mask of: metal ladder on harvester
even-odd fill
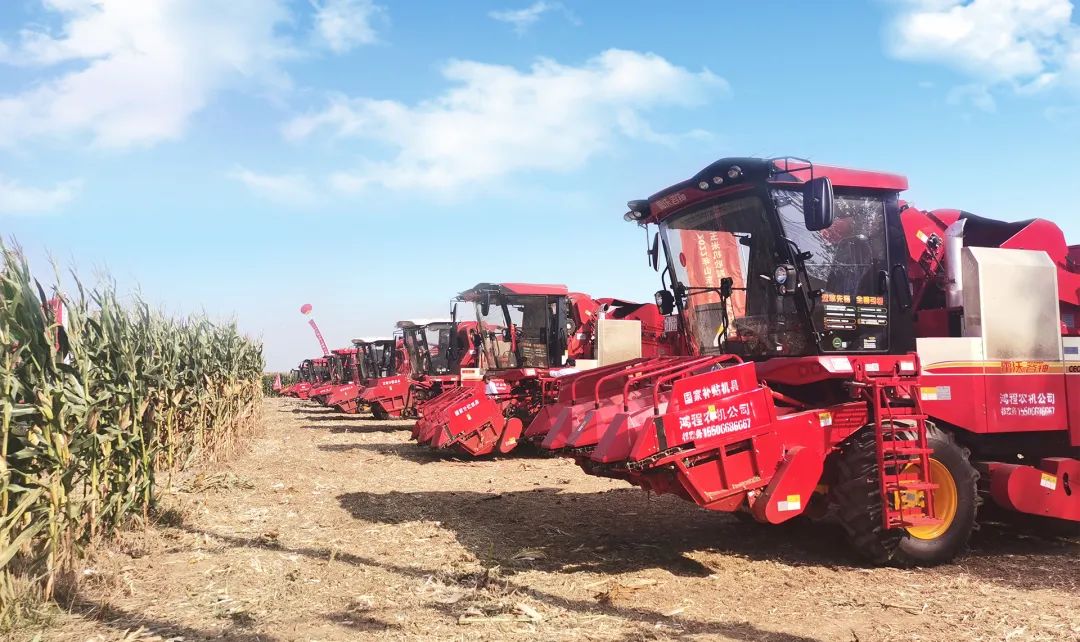
[[[942,521],[935,517],[932,492],[939,487],[932,482],[930,462],[932,451],[927,442],[926,417],[922,410],[919,387],[919,369],[917,359],[909,373],[901,372],[898,360],[891,369],[882,371],[867,369],[868,364],[853,360],[854,386],[867,401],[874,429],[880,490],[883,503],[883,522],[886,529],[937,525]]]

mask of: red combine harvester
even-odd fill
[[[410,385],[403,396],[377,400],[382,407],[404,417],[417,417],[420,406],[443,392],[444,388],[460,384],[460,369],[476,367],[476,357],[471,347],[476,327],[476,322],[455,322],[451,320],[404,320],[398,322],[397,327],[401,331],[403,344],[410,366]]]
[[[410,360],[400,334],[395,334],[394,338],[372,339],[366,340],[354,339],[354,343],[363,351],[369,374],[363,378],[358,403],[361,407],[370,409],[373,418],[383,420],[401,415],[399,410],[397,415],[387,411],[379,401],[389,398],[394,398],[399,394],[406,396],[409,384]]]
[[[359,395],[362,390],[366,379],[373,370],[375,365],[366,361],[369,359],[360,343],[366,340],[359,340],[353,339],[354,347],[348,350],[342,364],[342,369],[345,382],[333,387],[324,401],[325,405],[332,407],[340,412],[348,414],[357,414],[359,410]]]
[[[583,373],[562,382],[560,399],[527,432],[541,434],[543,447],[571,456],[588,473],[627,480],[652,492],[676,494],[711,510],[746,512],[759,522],[780,523],[799,515],[838,517],[856,551],[877,563],[934,564],[949,561],[967,546],[982,497],[1021,513],[1080,521],[1080,267],[1080,246],[1068,247],[1060,228],[1042,219],[1006,224],[954,210],[920,211],[899,200],[908,183],[903,176],[820,166],[802,160],[733,158],[715,162],[690,179],[630,205],[626,220],[660,227],[649,252],[655,269],[662,250],[667,260],[656,302],[675,324],[688,356],[636,361],[603,374]]]
[[[327,401],[340,387],[349,385],[353,380],[354,361],[357,348],[346,348],[334,349],[326,358],[329,378],[320,385],[312,387],[309,393],[309,398],[324,406],[333,405]]]
[[[291,378],[294,382],[278,391],[279,396],[294,397],[299,397],[298,387],[305,382],[302,380],[300,367],[299,367],[290,371]]]
[[[655,306],[622,303],[610,299],[597,301],[584,294],[569,292],[565,286],[512,283],[481,284],[460,294],[456,301],[474,305],[476,322],[468,330],[475,368],[461,367],[461,385],[427,401],[420,409],[423,415],[413,428],[413,438],[421,444],[473,457],[512,451],[517,445],[523,429],[544,405],[554,399],[560,377],[597,364],[596,325],[601,306],[611,307],[613,316],[620,316],[624,323],[622,337],[611,339],[606,358],[619,361],[640,356],[643,344],[655,355],[663,322]],[[630,341],[625,340],[628,327],[631,332]]]
[[[323,377],[327,374],[327,365],[325,357],[303,360],[298,369],[298,382],[282,391],[283,395],[293,396],[304,400],[308,399],[311,389],[324,381]]]

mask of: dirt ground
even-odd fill
[[[263,434],[229,464],[174,483],[157,523],[145,531],[128,533],[96,552],[82,571],[80,584],[67,605],[33,630],[16,631],[16,639],[67,640],[228,640],[471,639],[612,640],[695,639],[780,642],[906,640],[1080,640],[1080,538],[1044,536],[1017,524],[984,523],[971,554],[950,566],[924,570],[868,568],[850,555],[835,527],[802,525],[773,528],[746,524],[669,497],[652,497],[621,482],[585,476],[570,461],[520,456],[491,461],[444,460],[408,442],[408,422],[381,422],[336,414],[297,400],[267,400]]]

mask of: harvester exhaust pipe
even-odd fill
[[[961,256],[964,244],[964,230],[967,219],[959,219],[945,230],[945,251],[946,273],[947,280],[945,290],[947,308],[954,309],[963,307],[963,284]]]

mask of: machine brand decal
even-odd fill
[[[726,407],[710,405],[705,412],[699,412],[687,413],[679,418],[679,426],[682,431],[681,437],[684,442],[703,439],[745,430],[751,427],[751,408],[748,402]]]
[[[479,399],[476,399],[462,407],[454,411],[454,416],[456,417],[461,415],[465,413],[479,405],[480,401]],[[471,419],[471,416],[466,418]]]
[[[833,421],[832,412],[819,412],[818,415],[819,423],[820,427],[827,427],[833,425]]]
[[[780,512],[796,511],[801,510],[801,495],[788,495],[785,500],[777,502],[777,510]]]
[[[680,191],[657,200],[654,204],[658,211],[662,211],[678,205],[686,201],[688,197]]]
[[[1049,362],[1039,361],[1002,361],[1000,366],[1002,374],[1040,374],[1049,373],[1051,368]]]
[[[880,364],[875,362],[865,363],[865,370],[868,372],[880,372]]]
[[[1040,480],[1040,486],[1041,486],[1050,490],[1056,490],[1057,486],[1057,478],[1053,475],[1046,473],[1042,473]]]
[[[1056,393],[1048,393],[1001,393],[999,398],[1000,406],[1000,415],[1004,417],[1046,417],[1055,415],[1056,409]]]
[[[715,383],[710,386],[703,386],[699,388],[683,392],[683,405],[688,406],[705,400],[726,396],[730,394],[739,392],[739,383],[737,379]],[[710,406],[710,412],[714,406]]]

